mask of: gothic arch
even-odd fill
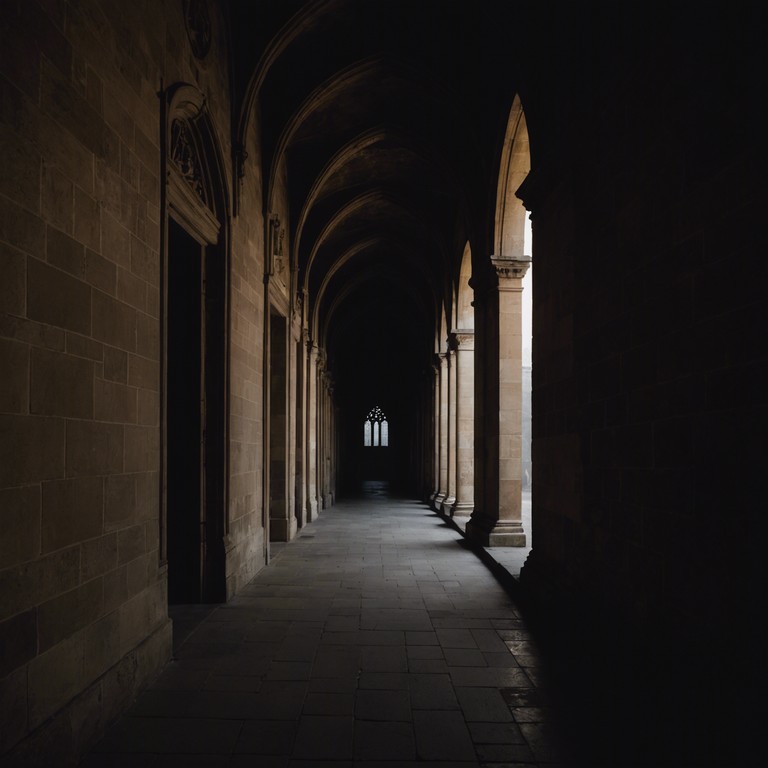
[[[474,320],[473,291],[470,284],[472,272],[472,254],[470,245],[468,241],[465,246],[462,258],[457,289],[457,296],[454,328],[459,329],[474,329]]]
[[[530,171],[530,154],[528,130],[520,98],[516,96],[511,107],[502,151],[497,188],[495,221],[493,243],[493,254],[498,257],[507,258],[521,258],[524,254],[524,236],[526,212],[521,200],[516,197],[516,192]]]

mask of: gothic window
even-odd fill
[[[388,447],[388,422],[385,415],[377,405],[369,412],[364,423],[364,447]]]

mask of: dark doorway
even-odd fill
[[[169,223],[167,306],[167,407],[166,435],[167,457],[167,521],[168,599],[170,604],[216,602],[225,600],[224,562],[225,442],[225,337],[224,266],[214,247],[203,245],[171,219]]]

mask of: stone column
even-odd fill
[[[431,481],[432,489],[429,498],[430,503],[434,506],[436,498],[439,493],[439,474],[440,434],[439,430],[440,396],[439,388],[440,374],[439,357],[435,356],[434,362],[431,368],[431,410],[432,416],[430,428],[430,442],[432,447],[431,466]]]
[[[330,452],[331,448],[330,441],[329,401],[330,375],[327,370],[324,370],[321,377],[320,418],[321,427],[320,448],[319,454],[322,458],[320,466],[320,482],[322,509],[330,508]]]
[[[456,497],[450,513],[454,517],[468,517],[472,513],[474,506],[474,330],[457,330],[452,335],[452,340],[455,350],[454,356],[456,373]]]
[[[295,491],[295,507],[298,526],[302,526],[306,523],[307,473],[306,463],[307,445],[307,421],[306,417],[307,397],[307,355],[302,353],[306,348],[306,331],[299,327],[296,339],[296,375],[297,379],[295,391],[297,396],[296,411],[296,468]]]
[[[447,403],[447,436],[446,459],[446,496],[441,503],[441,512],[445,515],[449,515],[456,499],[456,375],[455,350],[451,345],[451,340],[449,336],[449,349],[446,355],[446,363],[447,369],[446,376],[448,384]]]
[[[325,399],[325,357],[321,349],[318,356],[316,412],[317,425],[316,454],[316,482],[318,510],[325,508],[324,497],[325,453],[325,421],[324,417]]]
[[[306,517],[308,523],[318,518],[317,486],[317,390],[318,368],[318,349],[309,338],[307,344],[307,394],[306,411],[307,435],[305,467],[307,487]]]
[[[483,369],[482,446],[478,453],[482,458],[479,476],[484,485],[481,505],[476,499],[476,507],[466,527],[466,536],[484,546],[527,546],[521,518],[521,443],[522,365],[521,309],[522,281],[531,259],[495,257],[491,259],[492,269],[491,278],[485,286],[481,304],[483,317],[482,330],[484,337],[482,346],[483,358],[480,362]]]
[[[336,491],[337,477],[338,438],[337,427],[337,410],[333,396],[334,392],[333,382],[329,392],[329,432],[330,436],[329,453],[329,495],[331,507],[334,505],[337,495]]]
[[[434,501],[434,510],[441,510],[443,501],[447,494],[447,458],[448,436],[448,379],[447,356],[444,352],[436,356],[439,367],[438,443],[438,489]]]

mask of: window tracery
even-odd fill
[[[171,160],[184,178],[201,200],[207,204],[200,161],[190,133],[184,120],[174,119],[171,125]]]
[[[376,405],[368,414],[364,423],[364,438],[363,443],[364,447],[388,447],[388,421],[382,410]]]

